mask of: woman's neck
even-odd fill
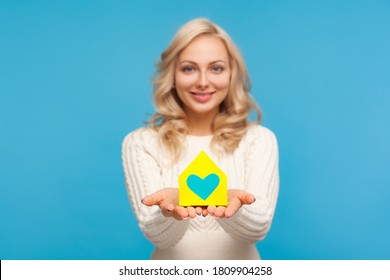
[[[213,123],[215,118],[217,114],[187,114],[187,118],[189,126],[189,135],[200,136],[204,136],[213,134]]]

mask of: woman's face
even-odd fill
[[[228,93],[230,82],[231,71],[229,65],[229,57],[228,52],[222,40],[212,35],[201,35],[193,40],[179,55],[175,71],[175,86],[179,97],[184,105],[184,109],[189,117],[208,117],[213,118],[218,114],[220,103],[224,100]]]

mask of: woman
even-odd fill
[[[162,54],[154,84],[154,100],[157,110],[150,121],[150,128],[141,128],[131,133],[124,138],[122,155],[128,193],[131,204],[144,235],[156,246],[151,259],[261,259],[254,243],[265,237],[270,228],[275,209],[279,186],[277,141],[273,133],[260,125],[260,111],[249,94],[250,82],[246,67],[239,51],[228,35],[218,26],[206,19],[195,19],[186,24],[178,31],[171,44]],[[188,207],[178,206],[178,177],[188,165],[203,149],[228,177],[228,206]],[[247,119],[252,109],[258,114],[257,124],[250,124]]]

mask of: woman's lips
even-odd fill
[[[212,95],[216,92],[190,92],[193,97],[197,102],[204,103],[211,99]]]

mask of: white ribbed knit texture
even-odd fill
[[[274,213],[279,189],[278,158],[278,150],[276,138],[270,130],[261,126],[252,126],[241,141],[239,146],[233,153],[220,156],[215,155],[210,148],[211,137],[188,136],[185,151],[180,161],[172,166],[160,146],[155,132],[148,128],[141,128],[127,135],[123,142],[122,151],[122,157],[127,189],[132,208],[137,218],[140,227],[144,234],[156,247],[154,258],[211,259],[218,259],[259,258],[253,243],[264,238],[269,231]],[[206,217],[199,216],[192,220],[188,219],[181,221],[164,217],[158,207],[146,207],[141,202],[142,198],[162,188],[171,187],[178,187],[178,176],[203,149],[212,159],[228,175],[228,189],[243,189],[255,195],[257,201],[251,205],[245,205],[232,217],[228,219],[224,218],[216,219],[210,216]],[[206,253],[210,248],[214,248],[212,252]]]

